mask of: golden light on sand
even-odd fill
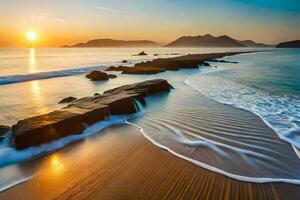
[[[26,37],[28,41],[35,41],[36,40],[38,35],[37,34],[35,31],[29,31],[26,33]]]

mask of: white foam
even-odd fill
[[[65,146],[65,145],[74,141],[83,139],[104,129],[112,125],[124,123],[129,116],[125,115],[123,116],[112,116],[109,120],[105,121],[101,121],[91,126],[84,130],[82,134],[68,136],[52,142],[35,147],[31,147],[21,150],[17,150],[9,145],[9,140],[10,134],[7,135],[4,142],[0,146],[0,167],[6,166],[6,165],[14,163],[19,162],[32,158],[37,155],[44,153],[51,152],[55,150],[60,149]]]
[[[90,72],[94,70],[100,70],[105,69],[105,66],[95,66],[91,67],[77,68],[63,70],[51,71],[35,73],[28,74],[16,75],[4,76],[0,77],[0,85],[10,84],[15,83],[24,82],[28,81],[46,79],[59,77],[74,76],[72,75],[82,74]]]
[[[208,98],[227,105],[231,105],[237,108],[249,111],[257,115],[271,128],[276,132],[281,139],[291,144],[294,148],[299,158],[299,154],[296,148],[300,149],[300,140],[293,136],[300,133],[300,105],[300,100],[295,97],[287,96],[277,96],[258,89],[243,85],[230,80],[211,75],[211,72],[197,74],[189,77],[185,80],[186,84],[198,91]]]
[[[35,147],[31,147],[21,150],[17,150],[9,145],[10,138],[12,133],[7,134],[5,139],[0,146],[0,168],[10,164],[19,162],[33,158],[38,155],[54,151],[62,148],[66,145],[74,141],[80,140],[85,138],[96,133],[98,133],[102,130],[108,127],[113,125],[125,123],[129,117],[134,117],[134,115],[131,116],[127,115],[121,116],[113,116],[108,120],[99,122],[87,128],[82,134],[76,135],[71,135],[52,142]],[[25,176],[16,174],[14,178],[9,177],[7,180],[3,180],[4,178],[1,180],[0,188],[0,192],[4,191],[10,188],[27,181],[31,179],[34,176]]]
[[[252,177],[237,175],[209,165],[205,163],[195,160],[180,154],[174,151],[168,147],[161,144],[157,142],[152,138],[144,131],[142,127],[138,126],[138,125],[127,121],[126,123],[134,126],[139,129],[145,138],[158,147],[167,151],[175,156],[190,162],[208,170],[224,175],[231,178],[246,182],[259,183],[270,183],[279,182],[295,184],[300,185],[300,180],[296,179],[273,178],[256,177]]]

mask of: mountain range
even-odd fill
[[[202,35],[194,36],[185,36],[181,37],[163,47],[273,47],[276,45],[270,45],[261,43],[257,43],[251,40],[246,40],[240,41],[232,38],[226,35],[216,37],[208,34],[201,36]],[[121,47],[162,47],[159,43],[153,41],[147,40],[131,40],[127,41],[123,40],[105,39],[94,39],[84,43],[79,43],[70,46],[66,45],[62,46],[63,48],[80,47],[92,47],[105,48],[112,47],[116,48]]]
[[[270,47],[275,45],[268,45],[260,43],[257,43],[251,40],[247,40],[241,41],[237,40],[225,35],[216,37],[209,34],[207,34],[203,36],[200,35],[196,36],[185,36],[181,37],[170,43],[165,46],[166,47]]]
[[[160,47],[161,45],[153,41],[145,40],[137,40],[127,41],[123,40],[105,39],[95,39],[93,40],[89,40],[88,42],[84,43],[78,43],[74,45],[68,46],[70,45],[66,45],[62,46],[63,48],[78,47],[119,47]]]

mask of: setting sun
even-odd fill
[[[27,40],[31,41],[35,41],[37,38],[37,33],[33,31],[30,31],[26,33],[26,36]]]

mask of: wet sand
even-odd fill
[[[143,137],[137,129],[129,125],[122,125],[109,128],[102,132],[86,139],[72,144],[59,151],[35,161],[30,161],[19,165],[20,170],[27,170],[36,171],[36,175],[29,181],[0,194],[0,199],[6,200],[21,199],[54,199],[256,199],[297,199],[300,195],[300,186],[289,184],[279,183],[257,184],[238,181],[216,173],[211,172],[184,160],[180,159],[165,151],[155,146]]]

